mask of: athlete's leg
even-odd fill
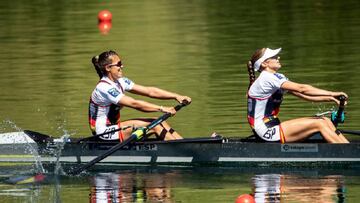
[[[329,127],[330,128],[335,131],[337,130],[336,128],[330,119],[326,117],[323,117],[327,123]],[[339,138],[340,138],[343,143],[349,143],[349,142],[342,133],[338,131],[337,133]]]
[[[327,142],[332,143],[347,143],[339,137],[336,133],[334,129],[330,128],[328,123],[327,123],[326,119],[322,118],[297,118],[299,119],[295,119],[282,122],[281,125],[286,141],[287,142],[292,142],[301,141],[309,137],[313,134],[317,132],[320,132],[323,137]]]
[[[159,137],[163,137],[164,140],[182,139],[182,137],[174,130],[169,126],[169,124],[164,121],[160,124],[156,126],[151,130],[150,129],[149,133],[154,133]],[[148,125],[153,121],[156,119],[154,118],[138,118],[134,119],[128,120],[121,122],[121,126],[134,126],[135,128],[140,127],[144,127]],[[126,139],[131,135],[132,129],[127,129],[123,131],[124,139]]]
[[[171,127],[168,123],[164,121],[165,122],[163,122],[159,125],[157,126],[162,129],[160,130],[164,129],[168,132],[167,133],[165,137],[165,140],[173,140],[178,139],[182,139],[184,138],[172,128]]]
[[[96,127],[96,134],[103,134],[105,135],[100,136],[99,138],[103,140],[118,140],[122,141],[123,139],[121,135],[121,131],[117,130],[120,127],[117,125],[105,126],[99,125],[101,126]],[[104,134],[107,132],[111,132],[112,133]]]

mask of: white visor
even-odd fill
[[[274,56],[278,55],[281,50],[281,48],[275,49],[275,50],[267,48],[266,49],[262,57],[257,60],[254,64],[254,70],[257,71],[259,70],[262,63],[263,62],[268,59]]]

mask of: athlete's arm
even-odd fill
[[[124,95],[123,95],[119,101],[118,104],[124,106],[125,106],[136,109],[140,111],[147,112],[162,112],[171,113],[173,116],[176,112],[176,110],[172,107],[164,107],[141,100],[137,100],[131,97]]]
[[[289,81],[285,81],[281,86],[281,88],[292,92],[297,92],[303,95],[310,96],[323,96],[338,97],[342,95],[346,97],[347,98],[348,97],[346,93],[342,92],[334,92],[321,89],[317,88],[307,84],[302,84]]]
[[[332,101],[338,103],[339,105],[339,101],[334,98],[335,97],[327,96],[311,96],[307,95],[294,91],[289,91],[289,93],[300,98],[308,101],[317,102],[328,102]]]
[[[132,93],[159,99],[175,99],[180,103],[184,101],[191,102],[191,98],[186,96],[181,95],[168,91],[155,87],[149,87],[136,84],[134,84],[133,88],[129,91]]]

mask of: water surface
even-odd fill
[[[15,0],[11,2],[4,2],[0,8],[0,36],[2,48],[0,52],[1,69],[0,82],[0,120],[11,120],[23,129],[30,129],[58,136],[62,135],[64,128],[75,136],[88,135],[87,112],[88,98],[98,79],[90,61],[92,56],[110,49],[116,50],[123,58],[125,65],[125,75],[138,84],[156,86],[192,97],[193,103],[169,121],[184,137],[207,136],[215,130],[224,135],[246,136],[250,133],[246,118],[246,94],[248,83],[246,64],[253,52],[260,47],[282,47],[281,61],[283,65],[281,72],[294,81],[310,84],[327,89],[347,92],[350,97],[346,127],[352,129],[358,128],[359,118],[359,88],[356,83],[359,79],[359,59],[360,47],[359,2],[354,0],[345,2],[338,0],[329,2],[325,1],[254,1],[250,4],[245,1],[198,1],[190,2],[158,0],[154,2],[142,1],[109,1],[105,2],[89,1],[85,4],[78,1],[63,1],[65,2]],[[330,109],[334,104],[313,104],[299,100],[289,95],[285,100],[281,114],[283,120],[304,116],[310,116],[320,111]],[[113,14],[112,26],[108,34],[101,34],[97,24],[97,13],[103,9],[109,9]],[[123,119],[144,116],[144,113],[125,108],[122,113]],[[160,101],[144,99],[162,105],[175,105],[175,101]],[[147,114],[152,117],[160,114]]]
[[[0,133],[28,129],[59,137],[65,134],[77,137],[90,135],[87,121],[88,101],[90,94],[98,81],[98,77],[90,61],[93,56],[110,49],[116,50],[121,56],[125,64],[125,75],[139,84],[159,87],[193,97],[193,103],[168,121],[185,137],[208,136],[214,131],[226,136],[246,136],[251,133],[246,120],[246,94],[248,83],[246,63],[254,51],[259,47],[284,48],[281,54],[282,72],[291,80],[331,90],[345,91],[350,97],[347,109],[347,119],[342,129],[359,129],[360,113],[360,88],[358,84],[360,67],[360,4],[358,0],[340,1],[307,0],[303,1],[248,1],[238,0],[208,1],[204,0],[190,1],[177,0],[131,1],[87,1],[16,0],[3,2],[0,6],[0,71]],[[111,198],[123,198],[127,201],[200,202],[232,202],[241,194],[250,193],[258,197],[291,202],[309,202],[308,198],[322,198],[323,202],[355,202],[359,198],[359,172],[343,170],[337,171],[318,169],[305,170],[265,169],[189,169],[133,168],[104,171],[105,167],[78,178],[51,175],[44,183],[25,185],[10,185],[5,182],[12,175],[31,175],[35,167],[31,165],[27,167],[0,166],[0,202],[73,202],[75,198],[80,202],[87,202],[96,195],[111,194]],[[319,104],[304,102],[287,94],[279,117],[283,120],[311,115],[332,108],[334,104]],[[97,13],[103,9],[109,9],[113,15],[111,28],[106,35],[98,29]],[[144,113],[125,108],[122,112],[122,118],[144,117]],[[158,104],[176,106],[175,101],[162,101],[144,99]],[[283,184],[272,188],[265,185],[279,182]],[[161,116],[156,112],[147,116]],[[96,184],[97,180],[102,182],[99,188]]]

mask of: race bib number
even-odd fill
[[[104,132],[104,133],[109,132],[111,133],[108,133],[102,136],[105,140],[106,139],[111,140],[113,135],[117,132],[110,132],[116,130],[116,128],[114,127],[109,127],[111,128],[107,128]]]
[[[276,127],[272,127],[274,128],[269,128],[262,137],[267,140],[272,140],[274,135],[278,132],[277,131]]]

